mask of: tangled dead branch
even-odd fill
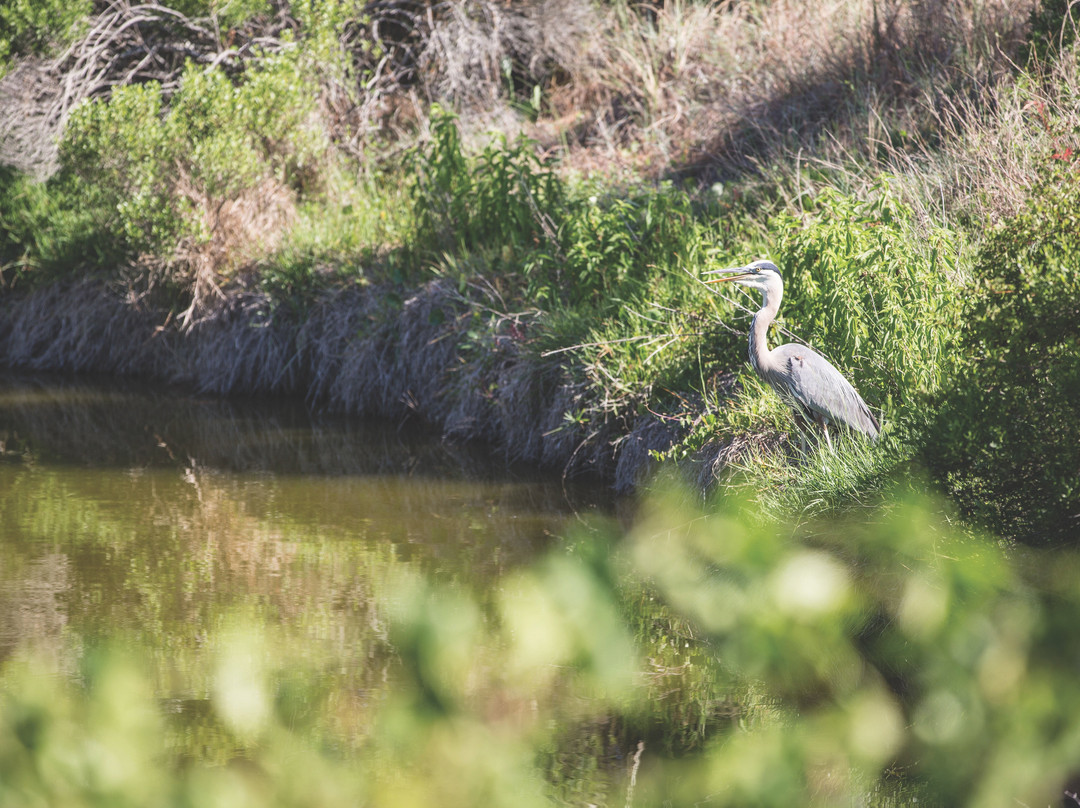
[[[56,57],[47,60],[36,57],[25,59],[0,82],[0,106],[6,111],[0,122],[0,161],[46,176],[56,168],[56,142],[71,111],[85,99],[107,95],[115,86],[158,81],[166,98],[176,90],[186,62],[221,67],[229,73],[239,73],[247,60],[281,48],[280,33],[297,25],[287,12],[287,2],[276,0],[272,16],[249,20],[240,27],[225,29],[215,17],[193,18],[157,2],[133,3],[128,0],[111,0],[91,19],[86,33]]]
[[[347,122],[354,149],[363,137],[376,133],[402,137],[426,116],[423,110],[436,101],[464,112],[493,112],[501,109],[507,101],[524,109],[536,104],[538,89],[546,93],[552,85],[569,81],[587,70],[591,36],[600,26],[591,5],[570,0],[524,0],[512,4],[495,0],[372,0],[363,5],[363,13],[345,28],[342,44],[349,55],[356,84],[344,94],[355,98],[355,107],[338,116]]]

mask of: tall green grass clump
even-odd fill
[[[1023,210],[994,228],[980,248],[975,267],[977,282],[968,308],[960,351],[966,360],[953,383],[944,391],[938,421],[926,447],[930,461],[963,509],[1000,534],[1036,544],[1074,541],[1080,529],[1080,171],[1075,150],[1064,149],[1048,161]]]

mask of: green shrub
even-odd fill
[[[47,182],[39,182],[10,168],[0,167],[0,289],[47,281],[75,268],[92,271],[113,267],[124,260],[108,230],[96,189],[74,184],[62,177],[56,177]]]
[[[215,17],[221,28],[226,30],[259,15],[269,14],[273,11],[270,0],[170,0],[168,6],[189,17],[196,18]]]
[[[1080,736],[1061,718],[1080,706],[1080,692],[1068,662],[1080,649],[1069,622],[1079,617],[1074,581],[1076,562],[1070,555],[1013,561],[993,543],[955,531],[923,503],[893,491],[885,507],[862,513],[856,519],[809,521],[789,526],[760,522],[756,504],[703,517],[671,503],[655,509],[632,533],[636,560],[678,614],[683,614],[732,676],[752,681],[773,699],[774,710],[712,741],[695,765],[682,768],[678,779],[659,780],[651,795],[677,805],[695,805],[706,794],[714,805],[904,804],[959,805],[1058,804],[1080,748]],[[904,798],[893,801],[888,792],[898,786]]]
[[[678,269],[680,261],[709,246],[707,228],[699,221],[689,194],[668,182],[657,187],[640,190],[621,198],[579,195],[561,225],[559,234],[564,256],[560,266],[568,289],[577,291],[570,299],[584,299],[613,314],[620,312],[621,304],[639,302],[650,296],[673,304],[671,297],[688,282]]]
[[[954,237],[944,231],[918,232],[910,209],[895,199],[883,181],[870,203],[828,190],[821,192],[805,225],[786,213],[771,226],[780,236],[774,255],[786,282],[782,318],[801,337],[845,370],[866,399],[883,408],[891,401],[899,414],[939,388],[953,370],[960,304],[958,250]]]
[[[940,414],[926,451],[931,463],[964,510],[1002,534],[1038,544],[1074,540],[1080,532],[1080,236],[1080,173],[1075,155],[1063,153],[1046,168],[1023,210],[993,230],[981,247],[976,262],[977,283],[967,314],[961,351],[965,361],[957,378],[942,396]]]
[[[15,56],[47,53],[50,47],[74,39],[93,7],[92,0],[8,0],[0,6],[0,76],[4,74],[7,61]]]
[[[278,238],[294,195],[311,189],[317,176],[316,164],[325,146],[322,134],[311,125],[316,100],[308,91],[301,53],[295,48],[286,48],[282,53],[260,59],[235,83],[219,69],[187,64],[178,90],[166,106],[160,87],[155,83],[118,87],[108,100],[93,100],[78,107],[71,116],[60,145],[62,171],[98,192],[122,243],[134,251],[145,252],[167,261],[185,257],[181,251],[212,243],[209,257],[213,270],[226,269],[256,242]]]
[[[90,101],[77,108],[68,123],[60,149],[63,170],[83,182],[86,187],[98,187],[105,197],[107,210],[114,219],[122,240],[138,249],[149,249],[175,243],[186,228],[195,228],[185,217],[194,217],[190,201],[173,198],[174,175],[167,171],[169,157],[175,154],[177,144],[171,143],[163,125],[162,99],[158,85],[151,83],[118,88],[109,100]]]
[[[601,195],[588,186],[571,186],[535,153],[535,144],[523,138],[511,144],[498,138],[474,157],[465,153],[454,116],[439,111],[432,120],[432,140],[412,152],[407,164],[415,176],[412,192],[418,229],[417,245],[429,254],[441,251],[486,251],[495,256],[494,268],[521,279],[524,297],[555,312],[581,305],[592,317],[596,314],[618,316],[624,303],[640,300],[664,287],[663,297],[677,293],[676,287],[686,286],[678,262],[701,251],[706,232],[689,194],[667,182],[655,188],[638,189],[623,196]]]

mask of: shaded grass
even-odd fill
[[[97,272],[128,260],[130,256],[103,235],[104,222],[93,188],[83,188],[60,177],[48,183],[38,182],[12,168],[0,166],[0,290],[43,284],[80,273]]]

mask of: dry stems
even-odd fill
[[[778,0],[767,5],[740,3],[708,4],[666,3],[651,20],[614,6],[602,44],[600,82],[608,91],[591,94],[601,102],[590,116],[597,124],[580,139],[587,148],[601,141],[612,151],[632,144],[638,156],[620,155],[658,171],[691,171],[722,176],[751,170],[779,159],[787,161],[801,149],[831,152],[826,131],[845,153],[873,159],[877,140],[889,138],[890,130],[918,131],[928,103],[934,108],[965,86],[993,83],[1012,68],[1008,58],[1019,45],[1030,0],[995,0],[958,4],[937,0],[923,3]]]
[[[149,81],[158,81],[167,99],[176,91],[186,61],[237,71],[259,49],[272,52],[282,45],[277,35],[293,24],[280,7],[272,19],[249,23],[225,37],[213,19],[189,17],[159,2],[132,3],[128,0],[111,0],[91,19],[87,33],[55,58],[26,58],[0,81],[0,158],[43,176],[56,169],[56,143],[73,108],[85,99],[107,95],[113,87]]]
[[[629,425],[613,413],[595,413],[580,421],[567,421],[566,414],[593,410],[587,386],[551,360],[536,359],[513,340],[498,336],[498,317],[489,319],[490,362],[462,362],[462,335],[455,318],[491,301],[463,298],[451,284],[439,280],[421,288],[397,310],[375,289],[337,291],[318,301],[304,321],[273,307],[261,292],[236,293],[188,329],[144,308],[95,282],[48,286],[26,297],[0,300],[0,366],[134,375],[184,384],[212,393],[303,395],[313,405],[341,412],[395,417],[415,415],[436,425],[449,438],[478,439],[494,445],[508,458],[572,473],[590,470],[615,480],[621,491],[632,489],[651,460],[649,450],[669,448],[677,432],[646,417]],[[447,313],[445,320],[431,315],[436,309]]]

